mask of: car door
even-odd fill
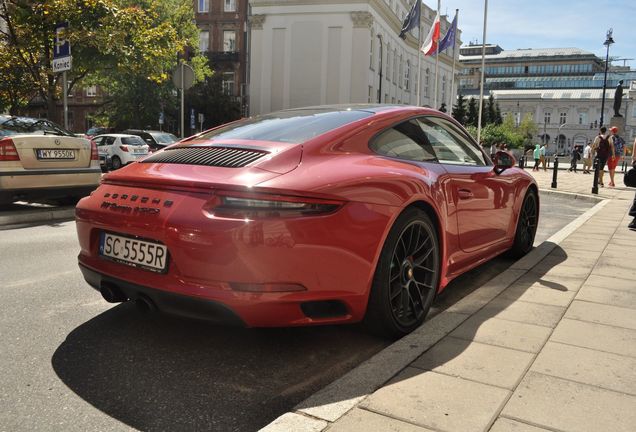
[[[115,140],[116,142],[116,137],[110,136],[105,136],[102,142],[102,145],[106,154],[111,157],[115,154],[114,148]]]
[[[505,172],[496,174],[492,165],[483,152],[461,129],[446,119],[431,116],[418,118],[420,125],[431,145],[440,164],[444,166],[450,177],[450,188],[457,211],[457,218],[460,248],[466,252],[471,252],[506,240],[513,213],[514,193],[514,177]]]

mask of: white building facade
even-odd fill
[[[250,44],[249,71],[250,115],[263,114],[282,109],[327,104],[368,103],[384,103],[435,106],[435,58],[421,56],[420,78],[421,94],[418,103],[418,48],[417,29],[404,40],[398,37],[403,21],[412,3],[402,0],[352,0],[348,1],[326,0],[305,1],[293,0],[250,0],[251,14],[249,18]],[[449,110],[456,93],[457,79],[451,90],[453,49],[439,54],[437,108],[444,102]],[[423,40],[432,26],[436,12],[422,4],[421,32]],[[447,19],[442,19],[442,37],[450,26]],[[458,29],[455,54],[458,58],[460,42]]]
[[[520,90],[491,90],[500,107],[503,116],[511,115],[517,122],[530,114],[537,126],[538,130],[537,142],[543,141],[547,143],[548,153],[568,154],[574,145],[584,145],[595,138],[599,130],[599,120],[601,116],[602,95],[603,89],[550,89]],[[636,137],[636,82],[631,82],[631,88],[625,89],[622,101],[620,112],[625,121],[625,129],[620,132],[625,139],[631,143]],[[605,122],[608,127],[612,124],[614,96],[615,89],[611,88],[606,90],[604,113]]]

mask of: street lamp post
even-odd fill
[[[378,99],[377,97],[378,104],[382,103],[381,96],[382,98],[382,80],[383,74],[382,76],[383,60],[383,43],[381,34],[378,34],[377,36],[379,40],[379,76],[378,95]]]
[[[603,86],[602,101],[600,121],[600,127],[604,126],[604,116],[605,94],[606,90],[607,76],[609,61],[609,51],[610,45],[614,43],[612,36],[613,30],[611,27],[607,32],[606,36],[606,40],[604,44],[606,47],[606,60],[605,65]]]

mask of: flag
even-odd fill
[[[436,53],[440,35],[440,22],[439,11],[438,11],[432,27],[427,36],[420,50],[426,55],[433,55]]]
[[[420,23],[421,0],[415,0],[415,1],[409,13],[404,20],[402,28],[399,37],[405,40],[407,32],[414,28],[419,27]]]
[[[438,52],[441,52],[448,48],[453,47],[455,44],[456,33],[457,27],[457,11],[454,18],[454,19],[448,31],[442,40],[439,44]]]

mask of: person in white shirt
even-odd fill
[[[583,173],[586,174],[590,174],[590,170],[592,166],[592,151],[591,144],[592,143],[588,142],[584,149],[583,154]]]

